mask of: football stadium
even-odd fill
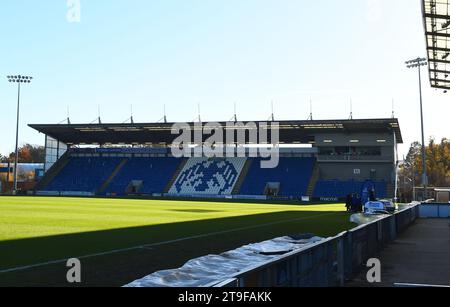
[[[21,88],[35,80],[30,76],[8,75],[9,82],[18,87],[16,143],[15,152],[1,160],[0,171],[0,287],[44,286],[49,287],[187,287],[210,288],[293,287],[365,287],[369,286],[430,287],[450,285],[448,226],[450,189],[439,185],[447,181],[448,161],[443,158],[437,161],[446,168],[443,181],[433,174],[432,145],[426,147],[423,124],[422,83],[420,78],[420,96],[422,139],[405,157],[400,148],[412,138],[410,119],[397,116],[393,110],[382,110],[391,117],[354,118],[352,109],[349,118],[316,119],[311,112],[309,119],[275,119],[273,112],[269,120],[263,121],[256,115],[251,120],[239,121],[236,113],[231,120],[203,121],[200,115],[193,121],[168,121],[166,115],[159,121],[135,121],[133,114],[126,122],[104,121],[100,115],[91,123],[74,123],[68,114],[66,120],[57,124],[52,109],[46,119],[27,120],[26,128],[42,140],[42,158],[24,159],[26,155],[19,151],[19,108]],[[450,18],[448,1],[421,0],[428,56],[406,62],[410,68],[427,69],[431,88],[445,92],[449,89],[448,70]],[[433,274],[437,267],[446,274]],[[368,109],[384,108],[371,104]],[[425,253],[430,261],[423,262]]]
[[[45,136],[45,175],[37,184],[33,193],[42,197],[26,199],[7,199],[7,208],[16,219],[11,233],[6,231],[2,268],[8,283],[23,271],[46,269],[31,266],[66,259],[72,256],[103,259],[122,261],[125,254],[138,255],[147,248],[163,258],[167,251],[152,246],[190,246],[186,252],[177,253],[175,259],[156,262],[153,270],[169,268],[184,261],[216,251],[225,251],[245,244],[271,239],[277,236],[303,232],[328,237],[353,227],[343,204],[348,194],[359,194],[367,201],[369,191],[374,190],[378,198],[394,198],[396,171],[396,147],[402,140],[399,122],[395,119],[374,119],[366,120],[288,121],[279,123],[271,135],[279,134],[278,165],[273,168],[261,168],[261,161],[268,159],[251,153],[248,146],[243,149],[243,157],[217,158],[198,157],[184,158],[173,157],[170,145],[177,136],[171,133],[174,123],[118,124],[89,124],[29,125]],[[244,128],[247,135],[260,132],[261,121],[252,126],[247,123],[235,124],[235,135]],[[129,278],[112,285],[122,285],[140,276],[132,269]],[[145,261],[138,274],[151,273]],[[41,251],[24,252],[38,243]],[[186,146],[185,155],[192,154],[196,147]],[[38,232],[29,229],[33,223],[39,223]],[[224,141],[221,146],[225,148],[237,147]],[[212,238],[221,243],[203,245]],[[101,285],[104,281],[93,278],[92,283]],[[189,123],[193,130],[200,123]],[[72,227],[76,227],[78,234],[71,234]],[[306,204],[317,203],[322,205],[300,206]],[[5,228],[9,228],[10,221],[5,221]],[[65,246],[56,250],[53,246]]]

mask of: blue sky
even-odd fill
[[[199,103],[203,121],[227,120],[232,117],[236,101],[239,120],[261,120],[269,117],[273,100],[276,119],[307,119],[309,112],[309,100],[313,100],[313,112],[316,119],[348,118],[352,99],[355,118],[390,117],[393,98],[406,144],[400,149],[406,153],[409,143],[420,138],[417,73],[405,67],[404,61],[426,54],[419,0],[220,0],[81,0],[81,22],[69,23],[66,18],[68,9],[66,0],[16,0],[0,2],[0,76],[0,101],[2,117],[0,124],[0,153],[5,154],[14,148],[16,88],[7,82],[6,76],[12,74],[28,74],[35,77],[34,83],[23,89],[20,128],[20,143],[44,144],[43,136],[26,126],[30,123],[57,123],[64,119],[69,106],[71,122],[84,123],[96,119],[99,104],[103,122],[124,122],[128,117],[133,104],[135,121],[150,122],[160,120],[165,103],[169,121],[190,121],[196,117]],[[424,70],[424,91],[426,136],[450,137],[448,97],[440,90],[431,89]]]

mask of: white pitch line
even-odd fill
[[[195,239],[203,238],[207,237],[212,236],[257,228],[265,227],[278,224],[287,223],[313,218],[330,215],[336,214],[336,212],[331,213],[327,213],[315,215],[307,217],[280,221],[257,225],[238,228],[233,229],[192,236],[177,239],[154,243],[136,246],[128,248],[119,249],[98,253],[90,254],[82,256],[74,257],[69,257],[72,258],[83,259],[101,256],[118,253],[126,252],[131,250],[148,248],[174,243]],[[0,274],[9,273],[13,272],[26,270],[39,267],[55,264],[66,262],[70,258],[64,258],[66,259],[61,259],[30,265],[12,268],[10,269],[0,270]]]

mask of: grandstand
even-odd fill
[[[36,193],[42,195],[85,195],[116,196],[136,195],[145,196],[245,198],[265,199],[269,198],[335,201],[343,198],[350,193],[362,193],[363,188],[369,184],[374,187],[378,198],[395,198],[397,144],[403,143],[398,119],[386,119],[306,121],[279,121],[279,162],[276,168],[261,168],[262,156],[254,156],[218,158],[198,157],[177,158],[172,156],[170,146],[176,136],[171,134],[172,123],[128,124],[91,124],[29,125],[44,134],[46,139],[46,174],[37,186]],[[256,128],[263,123],[257,122]]]

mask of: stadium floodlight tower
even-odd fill
[[[427,65],[427,59],[418,57],[418,58],[405,62],[408,68],[418,68],[419,82],[420,104],[421,125],[422,141],[422,170],[423,168],[422,177],[422,182],[424,190],[424,200],[426,200],[428,180],[426,168],[426,154],[425,139],[424,130],[423,107],[422,93],[421,72],[421,67]]]
[[[16,135],[15,152],[14,169],[13,178],[14,176],[13,190],[13,194],[16,195],[17,193],[17,176],[18,154],[18,143],[19,125],[20,103],[20,96],[21,84],[24,83],[31,83],[31,82],[33,78],[34,77],[17,75],[18,76],[7,76],[8,81],[12,83],[17,83],[18,87],[17,113],[16,124]]]

